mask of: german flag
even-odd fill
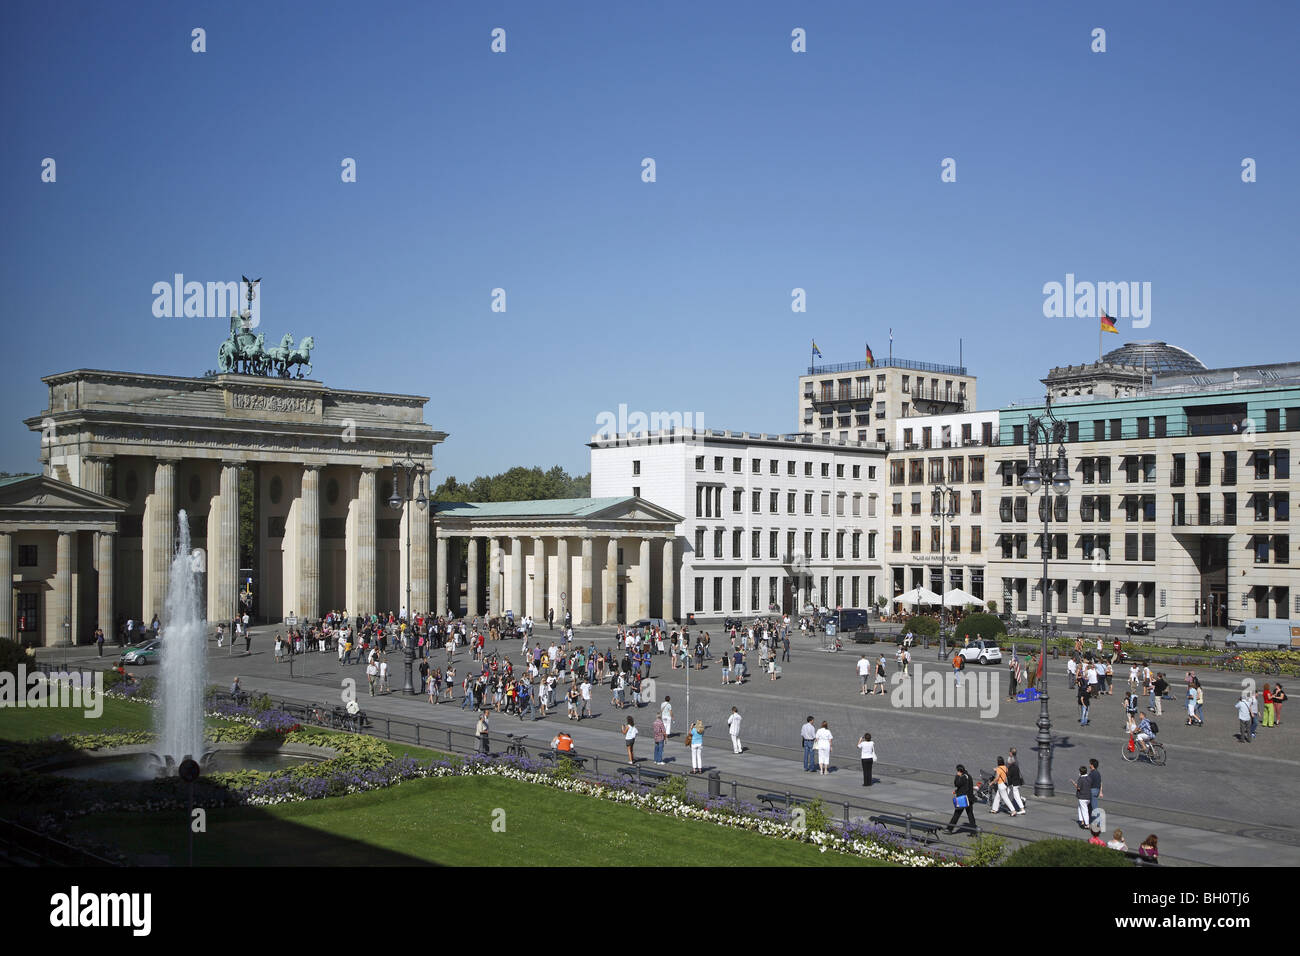
[[[1118,334],[1118,330],[1114,323],[1113,319],[1106,314],[1103,309],[1100,320],[1100,327],[1102,332],[1106,332]]]
[[[869,367],[874,367],[874,356],[868,342],[866,345],[866,362]]]

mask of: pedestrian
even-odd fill
[[[952,798],[954,811],[946,828],[947,833],[952,834],[963,811],[966,813],[970,828],[974,831],[977,827],[972,808],[974,792],[973,782],[964,765],[956,764],[956,773],[953,784]]]
[[[697,774],[702,773],[702,752],[704,724],[698,720],[691,725],[690,732],[690,744],[692,767],[691,774]]]
[[[672,733],[672,714],[671,697],[666,694],[660,708],[660,716],[663,722],[665,737],[671,737]]]
[[[1198,725],[1203,726],[1204,691],[1198,678],[1193,678],[1193,686],[1196,696],[1196,714]]]
[[[1272,692],[1274,719],[1274,726],[1281,726],[1282,703],[1287,699],[1286,694],[1280,683],[1275,683]]]
[[[1077,692],[1077,701],[1080,707],[1080,717],[1079,722],[1082,727],[1088,725],[1089,705],[1089,686],[1086,680],[1080,680]]]
[[[1250,734],[1252,741],[1256,736],[1259,720],[1259,709],[1257,695],[1252,691],[1247,693],[1246,698],[1250,708],[1251,717],[1250,720]]]
[[[657,765],[664,765],[663,757],[664,747],[667,737],[666,731],[662,716],[657,716],[652,725],[652,735],[654,746],[654,763]]]
[[[814,744],[816,736],[816,729],[813,716],[809,715],[801,730],[801,737],[803,749],[803,768],[805,772],[812,772],[814,768]]]
[[[1020,663],[1019,659],[1013,651],[1009,661],[1009,677],[1010,687],[1008,695],[1006,699],[1011,702],[1016,697],[1020,676]]]
[[[1093,757],[1089,762],[1089,796],[1090,820],[1097,818],[1101,799],[1103,795],[1102,788],[1102,776],[1099,770],[1099,761]]]
[[[582,703],[579,719],[583,717],[591,717],[592,684],[589,679],[585,679],[580,686],[580,692]]]
[[[875,674],[873,694],[882,695],[886,694],[886,664],[884,655],[882,653],[875,667]]]
[[[98,656],[102,657],[103,653],[104,637],[103,628],[97,625],[94,632],[94,640],[97,646]],[[220,647],[221,625],[218,625],[218,647]]]
[[[818,754],[819,769],[820,775],[828,775],[833,736],[829,729],[827,721],[823,721],[816,733],[815,741]]]
[[[1016,753],[1016,748],[1010,747],[1006,763],[1007,767],[1008,786],[1014,799],[1012,806],[1013,815],[1023,815],[1026,811],[1025,802],[1020,792],[1020,788],[1024,783]]]
[[[1187,725],[1191,727],[1194,723],[1199,724],[1203,723],[1198,714],[1197,701],[1197,689],[1194,683],[1189,682],[1187,686]]]
[[[872,785],[872,769],[876,754],[875,746],[870,733],[864,733],[858,741],[863,777],[863,786],[868,787]]]
[[[371,660],[366,667],[366,673],[368,681],[370,696],[375,696],[375,687],[379,669],[374,660]]]
[[[866,653],[863,652],[857,665],[857,671],[861,681],[860,691],[860,695],[866,695],[868,692],[868,684],[871,671],[871,665]]]
[[[732,706],[730,714],[726,721],[733,746],[733,753],[738,755],[743,753],[743,747],[740,738],[740,729],[742,718],[738,711],[737,706]]]
[[[1250,705],[1244,693],[1235,703],[1236,712],[1239,723],[1239,731],[1238,738],[1243,743],[1249,743],[1252,736],[1250,732],[1251,720]]]
[[[623,734],[628,756],[629,764],[635,765],[634,750],[635,740],[638,734],[633,717],[629,716],[621,729]]]
[[[721,666],[722,684],[726,685],[730,683],[731,667],[731,658],[730,654],[724,651],[721,656]]]
[[[1008,787],[1009,781],[1009,769],[1003,757],[998,756],[993,781],[996,790],[991,805],[990,814],[997,814],[1001,805],[1005,803],[1012,817],[1017,815],[1017,810],[1011,798],[1011,794]]]
[[[476,726],[476,733],[478,734],[480,742],[480,753],[487,754],[490,752],[489,741],[489,710],[483,709],[479,720]]]
[[[1090,810],[1090,796],[1091,782],[1087,766],[1079,766],[1078,775],[1075,782],[1078,823],[1079,829],[1088,829],[1091,817]]]
[[[245,650],[246,656],[251,656],[251,633],[247,624],[247,615],[245,615],[244,634]]]
[[[787,625],[787,628],[782,639],[782,662],[790,662],[790,653],[791,643]]]
[[[965,666],[965,656],[959,651],[955,653],[952,660],[952,664],[955,676],[955,687],[962,687],[962,672]]]

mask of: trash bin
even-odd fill
[[[707,774],[708,784],[708,793],[709,797],[714,798],[720,797],[721,793],[721,779],[720,772],[716,769],[711,771]]]
[[[695,614],[692,612],[688,612],[687,617],[687,624],[692,626],[696,624],[695,618]]]
[[[827,636],[834,636],[836,633],[836,626],[835,622],[831,621],[826,624],[825,632]]]

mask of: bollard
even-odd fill
[[[386,739],[391,739],[391,719],[386,717],[385,719],[386,731]]]
[[[906,839],[910,841],[912,838],[911,825],[913,817],[910,811],[905,814],[905,831]]]
[[[452,732],[449,727],[446,732],[447,734],[447,750],[449,754],[452,752]]]
[[[732,802],[737,808],[739,807],[738,792],[738,786],[737,781],[733,780],[731,783],[732,797]]]
[[[416,740],[415,741],[417,746],[420,745],[420,727],[421,725],[417,722],[415,725],[415,736]]]
[[[634,764],[636,772],[636,782],[639,787],[642,783],[641,776],[641,769],[640,764]]]
[[[846,801],[844,804],[844,825],[847,832],[850,825],[850,804]]]
[[[786,808],[788,814],[791,810],[792,800],[792,796],[789,791],[785,793],[786,803]]]

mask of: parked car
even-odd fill
[[[1245,620],[1226,637],[1226,645],[1230,647],[1264,650],[1283,649],[1300,649],[1300,619],[1278,619],[1256,618]]]
[[[966,662],[976,662],[980,664],[994,664],[1001,663],[1002,657],[1000,648],[994,642],[987,642],[981,639],[974,642],[968,646],[957,649]]]
[[[630,627],[639,631],[643,631],[657,628],[666,633],[671,630],[670,624],[661,618],[643,618],[634,622]]]
[[[144,643],[126,648],[120,657],[119,663],[140,665],[157,664],[159,660],[162,639],[155,639]]]

